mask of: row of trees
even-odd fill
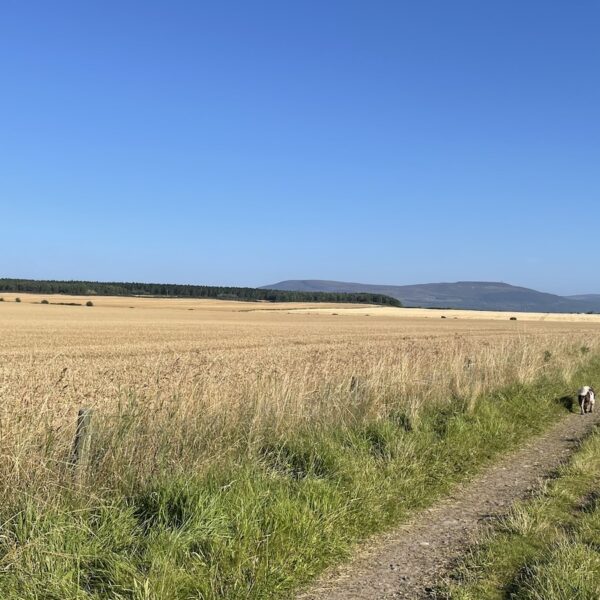
[[[0,292],[25,292],[47,294],[126,296],[149,296],[226,299],[248,301],[291,302],[322,302],[357,303],[402,306],[397,299],[382,294],[292,291],[239,287],[147,283],[131,282],[103,282],[35,280],[0,278]]]

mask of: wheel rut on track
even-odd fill
[[[387,600],[432,598],[432,590],[448,572],[474,539],[490,522],[508,511],[512,504],[537,488],[542,480],[551,476],[552,472],[567,460],[579,443],[600,421],[599,413],[583,416],[572,414],[564,418],[543,434],[534,438],[514,452],[503,457],[473,479],[455,488],[451,494],[387,534],[373,538],[364,544],[349,562],[328,571],[310,588],[297,596],[297,600]]]

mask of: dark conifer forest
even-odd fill
[[[83,295],[118,296],[141,296],[187,298],[205,298],[246,301],[291,302],[316,302],[373,304],[395,306],[402,306],[399,300],[385,295],[373,293],[350,293],[272,290],[246,287],[213,286],[199,285],[125,282],[59,281],[0,278],[0,292]]]

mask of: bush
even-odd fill
[[[46,299],[44,299],[39,303],[44,304],[49,304],[49,301]]]
[[[510,318],[511,321],[516,321],[517,319],[517,317],[513,316],[511,317]]]
[[[86,302],[86,306],[90,307],[94,306],[93,302],[90,300]]]
[[[0,297],[0,302],[4,302],[5,301],[3,297]]]
[[[16,297],[15,300],[15,302],[20,303],[21,301],[20,297]]]

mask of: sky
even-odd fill
[[[600,215],[600,3],[595,0],[563,1],[331,0],[267,1],[1,0],[0,5],[0,277],[134,281],[258,286],[286,279],[308,278],[394,284],[466,280],[502,281],[562,294],[600,292],[598,223]]]

